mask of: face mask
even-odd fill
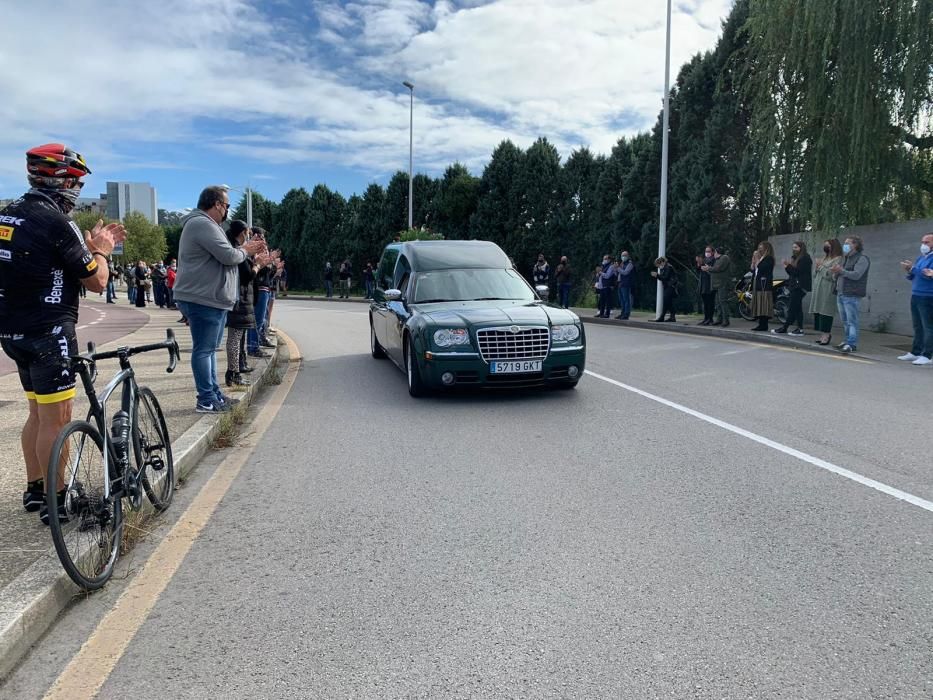
[[[824,245],[823,248],[824,253],[829,254],[831,250],[831,247],[828,245]]]
[[[843,245],[843,253],[847,255],[852,251],[852,246],[848,243]]]
[[[799,255],[800,254],[800,250],[799,249],[796,249],[792,250],[792,255],[795,257]]]
[[[629,257],[627,256],[622,256],[621,259],[623,263],[628,261],[629,259]]]
[[[921,244],[920,249],[922,255],[927,255],[931,252],[931,247],[928,245],[924,243],[925,244]]]

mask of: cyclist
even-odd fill
[[[67,215],[74,208],[86,175],[91,172],[81,155],[62,144],[45,144],[26,152],[29,191],[0,211],[0,347],[15,363],[29,403],[29,415],[22,431],[21,442],[27,473],[27,488],[23,495],[23,507],[30,512],[40,511],[41,522],[48,524],[44,478],[53,444],[60,431],[71,419],[76,379],[68,356],[78,353],[75,326],[78,316],[78,299],[80,286],[98,293],[106,288],[110,272],[107,259],[115,243],[126,239],[123,225],[98,222],[93,231],[83,233]]]

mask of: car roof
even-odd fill
[[[471,241],[414,241],[402,243],[400,247],[401,253],[406,256],[414,272],[449,269],[481,269],[485,268],[502,269],[511,268],[511,263],[507,255],[494,243],[487,241],[469,240]]]

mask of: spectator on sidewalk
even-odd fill
[[[242,356],[245,351],[245,336],[248,330],[256,327],[254,304],[253,281],[259,269],[268,263],[268,256],[262,253],[251,258],[247,258],[238,265],[238,297],[233,309],[227,314],[227,340],[226,347],[227,363],[225,375],[225,383],[228,387],[249,385],[249,381],[242,378],[243,360]],[[250,231],[245,222],[234,219],[227,232],[228,239],[234,248],[241,248],[249,236]]]
[[[232,246],[220,225],[226,221],[230,206],[227,188],[212,185],[202,191],[196,209],[184,217],[179,246],[180,265],[178,269],[174,288],[175,300],[188,322],[192,337],[191,365],[197,392],[196,411],[200,413],[219,413],[230,409],[235,402],[221,392],[216,372],[216,350],[222,343],[227,313],[232,309],[238,298],[238,266],[249,256],[265,250],[265,241],[257,239],[249,241],[239,248]]]
[[[707,245],[704,252],[704,256],[696,256],[696,265],[699,272],[698,289],[702,304],[704,319],[698,325],[708,326],[713,324],[716,292],[712,287],[712,280],[709,270],[714,262],[714,253],[711,245]]]
[[[773,314],[773,273],[775,261],[773,247],[769,241],[761,241],[752,257],[751,268],[754,272],[751,312],[759,323],[750,330],[764,332],[769,331],[769,320]]]
[[[324,278],[326,298],[330,299],[333,297],[334,281],[334,272],[330,262],[325,262]]]
[[[601,307],[601,318],[610,318],[618,279],[618,263],[607,256],[604,260],[601,278],[602,287],[601,292],[603,299]]]
[[[26,468],[26,487],[21,501],[26,512],[39,512],[40,521],[49,525],[45,482],[52,448],[62,428],[71,420],[76,388],[76,375],[69,356],[79,353],[76,332],[79,304],[79,286],[99,293],[106,287],[110,273],[107,261],[115,244],[125,239],[125,229],[117,222],[106,226],[99,220],[91,232],[83,233],[68,216],[75,207],[85,176],[91,172],[81,155],[61,144],[47,144],[27,151],[26,162],[30,190],[3,209],[4,233],[0,242],[0,290],[0,347],[15,364],[29,406],[20,441]],[[59,494],[59,511],[51,515],[67,523],[63,489]]]
[[[263,352],[262,347],[271,345],[265,338],[265,328],[275,271],[275,266],[270,257],[269,262],[260,268],[254,279],[254,310],[256,327],[247,331],[247,354],[252,357],[259,358],[268,358],[270,354]],[[265,246],[266,233],[264,229],[254,226],[253,233],[253,239],[260,242]]]
[[[656,259],[655,264],[657,271],[652,271],[651,276],[659,280],[662,284],[662,310],[660,316],[653,321],[657,322],[675,322],[674,300],[678,295],[679,291],[678,286],[678,280],[675,272],[666,257],[663,256]]]
[[[807,251],[805,241],[795,241],[792,246],[792,259],[782,261],[787,275],[786,287],[790,290],[789,308],[786,320],[779,328],[773,329],[772,333],[779,334],[788,334],[794,336],[803,336],[804,319],[802,306],[804,297],[812,290],[812,283],[813,267],[812,260]],[[793,330],[787,330],[792,326]]]
[[[167,304],[167,289],[166,285],[167,273],[166,268],[163,261],[159,259],[153,267],[151,272],[155,304],[160,308],[166,308]]]
[[[544,253],[539,253],[536,261],[533,267],[532,276],[534,286],[550,286],[550,267],[545,258]]]
[[[280,276],[284,268],[284,262],[280,257],[280,251],[276,250],[270,256],[270,262],[273,267],[273,276],[268,305],[260,340],[260,345],[264,347],[274,347],[268,337],[268,333],[275,331],[272,325],[272,315],[275,301],[278,297]]]
[[[108,258],[107,265],[108,263],[108,279],[106,289],[106,303],[116,303],[116,291],[115,284],[118,274],[114,265],[112,258]]]
[[[372,299],[375,287],[375,276],[372,263],[370,261],[364,270],[363,276],[365,288],[365,299]]]
[[[815,342],[821,345],[828,345],[832,339],[832,327],[837,307],[835,279],[831,269],[842,262],[842,248],[838,240],[834,238],[824,241],[822,248],[823,252],[823,257],[817,260],[813,270],[812,292],[810,301],[809,312],[814,316],[814,329],[822,334]]]
[[[632,302],[632,289],[634,281],[635,266],[631,259],[628,251],[622,251],[617,269],[617,283],[620,308],[620,314],[617,318],[620,320],[626,320],[630,317]]]
[[[601,317],[602,313],[604,298],[602,291],[602,277],[604,269],[602,265],[597,265],[594,270],[593,275],[592,282],[597,304],[597,313],[594,317]]]
[[[137,291],[136,295],[135,306],[139,308],[145,308],[148,295],[148,291],[151,284],[148,267],[144,261],[140,260],[134,269],[134,274],[136,282],[136,287]]]
[[[713,247],[713,264],[704,266],[711,277],[711,288],[715,293],[717,319],[710,325],[728,327],[730,324],[730,314],[728,300],[730,286],[731,260],[722,247]]]
[[[127,293],[129,302],[132,304],[136,304],[137,284],[135,270],[136,266],[132,264],[128,263],[124,269],[124,279],[127,285]]]
[[[901,264],[907,273],[907,279],[912,281],[912,293],[910,305],[914,331],[913,343],[911,351],[897,358],[903,361],[910,361],[915,365],[921,366],[933,363],[933,233],[927,233],[921,240],[919,257],[912,263],[905,259]]]
[[[349,259],[345,259],[341,265],[338,274],[338,279],[341,292],[339,296],[341,298],[349,298],[352,275],[352,268]]]
[[[173,310],[177,308],[174,301],[174,288],[177,271],[177,265],[175,260],[172,260],[166,271],[166,297],[168,308]]]
[[[846,238],[842,248],[844,260],[831,269],[836,281],[837,299],[837,309],[845,331],[845,340],[836,347],[844,353],[849,353],[857,350],[859,335],[860,300],[866,296],[870,265],[870,260],[863,252],[863,242],[859,236],[851,236]]]
[[[562,256],[555,272],[555,280],[558,286],[558,302],[561,307],[565,309],[569,308],[569,300],[572,283],[572,269],[569,260],[567,256]]]

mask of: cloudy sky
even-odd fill
[[[82,0],[67,4],[38,0],[4,5],[4,46],[0,56],[0,197],[15,197],[24,189],[24,150],[49,141],[65,141],[84,155],[93,171],[84,193],[102,192],[108,180],[148,181],[157,187],[160,207],[175,209],[192,206],[204,184],[252,185],[277,201],[291,187],[324,183],[348,195],[363,190],[369,182],[386,183],[393,173],[408,166],[409,94],[402,81],[415,83],[414,140],[415,170],[435,174],[457,159],[479,175],[494,146],[506,137],[525,147],[542,134],[557,144],[563,156],[583,145],[605,154],[619,137],[651,127],[660,108],[663,79],[665,3],[661,0],[275,0],[161,0],[157,2]],[[713,48],[733,0],[674,0],[672,74],[695,52]]]

